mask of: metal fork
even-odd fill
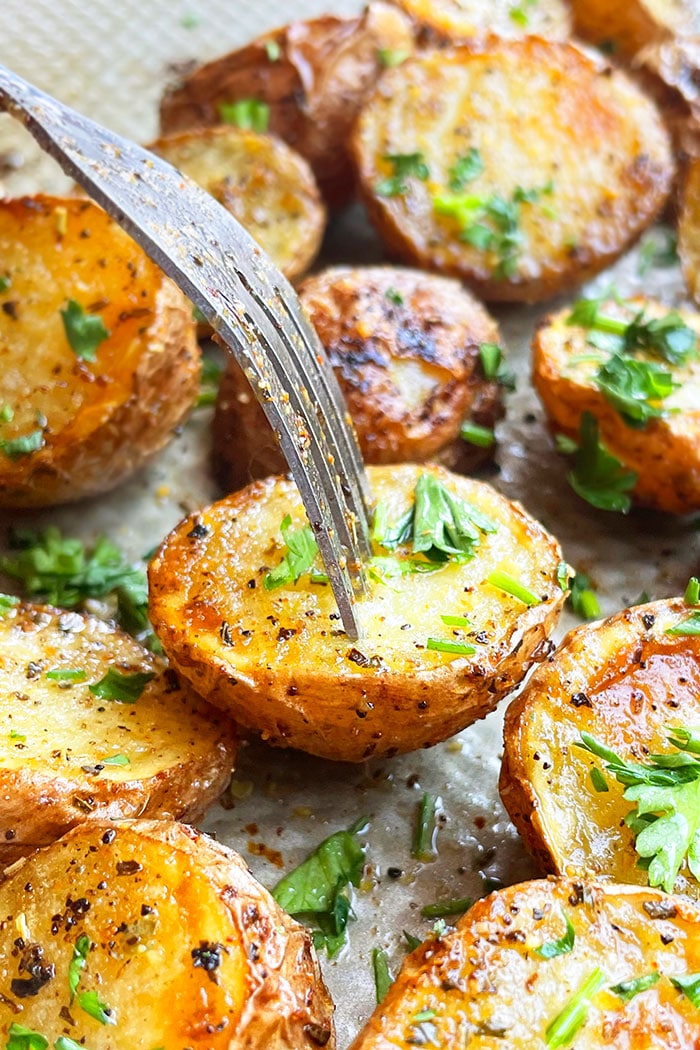
[[[340,389],[318,337],[303,313],[295,291],[251,237],[212,196],[160,158],[77,113],[0,65],[0,106],[24,123],[39,144],[122,226],[198,307],[239,363],[276,434],[302,498],[326,568],[346,633],[355,640],[359,634],[354,610],[355,596],[364,592],[363,562],[369,557],[367,485],[362,460]]]

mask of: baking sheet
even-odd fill
[[[437,899],[475,897],[494,881],[513,882],[536,874],[501,806],[496,787],[500,761],[502,712],[498,713],[429,751],[354,767],[269,749],[257,742],[243,746],[227,803],[211,808],[203,827],[242,853],[261,882],[270,887],[324,837],[366,815],[369,819],[366,880],[356,895],[348,945],[334,961],[321,957],[324,974],[337,1005],[338,1046],[343,1050],[375,1005],[370,953],[377,946],[387,950],[394,973],[404,956],[404,930],[422,938],[432,925],[420,916],[420,907]],[[158,97],[175,66],[192,59],[213,57],[288,18],[292,11],[281,3],[228,0],[92,0],[3,0],[0,61],[117,131],[145,142],[156,134]],[[529,337],[542,308],[497,310],[519,390],[508,398],[508,418],[499,427],[498,473],[489,479],[509,497],[518,499],[560,538],[568,561],[591,576],[605,613],[614,612],[646,592],[652,599],[681,592],[689,575],[698,570],[700,533],[695,522],[636,512],[626,518],[597,512],[578,501],[565,483],[566,463],[554,454],[529,382]],[[153,547],[186,512],[218,496],[208,470],[210,411],[199,411],[153,465],[111,495],[73,508],[0,517],[3,536],[10,522],[36,527],[51,523],[88,540],[104,532],[134,559]],[[0,120],[0,192],[11,194],[67,184],[18,126],[4,116]],[[678,268],[653,270],[640,277],[636,250],[591,285],[598,290],[613,283],[622,294],[644,291],[677,306],[684,300]],[[382,256],[379,246],[357,210],[336,220],[326,243],[328,259],[370,261]],[[412,828],[419,799],[425,791],[441,795],[445,821],[438,834],[439,858],[430,864],[410,858]],[[292,16],[360,10],[356,0],[297,0]]]

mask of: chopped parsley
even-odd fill
[[[506,572],[501,570],[494,570],[487,578],[487,582],[493,586],[511,595],[528,606],[532,606],[541,604],[542,598],[535,594],[521,582]]]
[[[377,1004],[381,1003],[384,999],[390,987],[393,982],[393,978],[389,970],[387,953],[381,949],[375,948],[372,952],[372,962],[375,985],[376,1000]]]
[[[675,625],[666,629],[665,634],[673,636],[696,636],[700,635],[700,610],[694,610],[686,619]],[[684,601],[687,606],[695,606],[700,604],[700,580],[696,577],[691,577],[688,582],[684,596]]]
[[[392,197],[405,195],[409,189],[406,180],[409,176],[425,182],[429,177],[429,170],[422,153],[416,152],[409,154],[386,154],[383,158],[393,169],[392,175],[379,181],[375,187],[375,192],[380,196]]]
[[[467,617],[454,615],[441,615],[441,622],[447,626],[467,628],[473,626],[471,621]]]
[[[251,130],[262,134],[268,130],[270,113],[270,108],[268,104],[256,98],[245,98],[232,102],[223,102],[218,104],[218,114],[222,123],[232,125],[244,130]]]
[[[285,585],[296,583],[300,576],[310,570],[318,554],[318,547],[311,528],[307,525],[292,530],[290,515],[286,515],[281,523],[280,530],[287,547],[286,552],[277,566],[266,574],[262,581],[265,590],[273,590]]]
[[[106,758],[101,758],[98,763],[104,766],[122,767],[126,767],[130,766],[130,759],[125,755],[120,753]]]
[[[448,183],[451,191],[457,193],[482,173],[484,169],[484,164],[479,150],[473,147],[465,154],[460,154],[450,168],[448,174]]]
[[[68,973],[68,981],[70,992],[70,1000],[72,1004],[77,992],[81,972],[85,967],[91,944],[90,939],[86,934],[82,934],[78,938],[73,950],[73,955],[69,964]]]
[[[27,1027],[12,1021],[9,1027],[8,1032],[8,1040],[5,1046],[5,1050],[46,1050],[49,1044],[48,1039],[39,1033]]]
[[[479,343],[479,351],[482,370],[487,380],[495,380],[504,388],[511,391],[515,390],[515,376],[504,367],[503,352],[501,347],[497,344],[488,342]]]
[[[663,417],[667,414],[661,402],[682,386],[668,369],[654,362],[638,359],[622,353],[615,353],[600,366],[593,380],[606,399],[620,414],[627,426],[644,427],[650,419]]]
[[[548,1026],[546,1030],[546,1044],[549,1050],[557,1050],[568,1045],[585,1022],[587,1017],[590,1005],[592,999],[605,983],[605,976],[601,968],[595,968],[564,1008]]]
[[[661,976],[658,971],[653,971],[648,974],[621,982],[611,987],[609,990],[625,1002],[628,1002],[638,994],[654,986],[659,980]]]
[[[14,460],[39,450],[44,446],[44,433],[43,428],[38,428],[25,435],[12,439],[0,439],[0,449],[9,459]]]
[[[557,442],[558,450],[575,454],[574,465],[568,476],[569,484],[580,497],[597,509],[627,513],[631,506],[630,492],[639,480],[636,472],[626,469],[620,460],[610,453],[600,440],[598,420],[588,412],[584,412],[580,418],[578,444],[567,438]]]
[[[465,420],[461,425],[459,433],[461,439],[468,443],[481,448],[488,448],[492,447],[496,440],[494,430],[477,424],[470,420]]]
[[[385,293],[385,298],[394,305],[400,306],[404,305],[404,297],[399,291],[392,287],[389,287]]]
[[[116,1025],[116,1019],[114,1012],[105,1002],[101,1000],[96,990],[90,990],[77,994],[77,1000],[78,1004],[82,1010],[94,1019],[105,1025]]]
[[[45,677],[49,680],[58,681],[66,681],[71,682],[84,680],[87,677],[85,669],[59,668],[49,670],[45,673]]]
[[[11,278],[7,275],[0,275],[0,294],[4,293],[11,288],[12,283]]]
[[[420,946],[424,942],[420,939],[404,929],[403,934],[409,952],[413,951]]]
[[[551,959],[569,953],[573,950],[575,942],[575,928],[566,914],[565,917],[566,930],[562,937],[550,942],[546,942],[534,949],[536,955],[543,959]]]
[[[671,982],[696,1008],[700,1009],[700,972],[693,974],[688,974],[670,978]]]
[[[603,344],[603,348],[630,354],[640,350],[653,354],[670,364],[683,365],[696,358],[698,353],[698,334],[685,323],[681,315],[673,309],[662,317],[645,320],[644,308],[637,310],[635,304],[622,301],[620,305],[636,311],[632,318],[626,319],[605,314],[601,308],[603,299],[579,299],[573,306],[572,311],[567,320],[567,324],[580,326],[594,332],[602,333],[616,338]]]
[[[393,68],[402,64],[409,56],[409,52],[401,49],[379,48],[377,52],[378,59],[382,67],[386,69]]]
[[[280,44],[275,40],[267,40],[265,44],[265,49],[268,61],[275,63],[279,60],[281,53]]]
[[[19,732],[13,729],[14,730],[10,730],[9,737],[10,741],[11,740],[17,741],[21,743],[26,742],[26,735]]]
[[[696,577],[690,577],[684,593],[684,601],[686,605],[691,606],[700,604],[700,580]]]
[[[223,366],[220,362],[205,356],[202,360],[202,367],[200,381],[200,391],[195,404],[196,408],[210,406],[216,402],[217,397],[223,371]]]
[[[65,308],[60,311],[67,340],[71,348],[77,357],[91,362],[96,360],[97,349],[102,342],[109,338],[110,333],[99,315],[87,313],[77,301],[70,299]]]
[[[75,1041],[69,1037],[63,1036],[59,1036],[54,1045],[54,1050],[86,1050],[84,1044]]]
[[[438,816],[442,808],[442,800],[440,796],[424,793],[419,803],[414,831],[412,846],[412,855],[415,859],[426,862],[435,860],[438,854],[436,842],[438,827]]]
[[[570,593],[568,599],[573,612],[583,620],[596,620],[601,614],[601,608],[597,596],[591,586],[591,581],[585,573],[576,572],[570,584]]]
[[[20,600],[17,596],[0,593],[0,618],[4,617],[10,610],[18,605]]]
[[[527,28],[529,24],[529,10],[537,5],[537,0],[521,0],[521,2],[510,7],[509,14],[510,19],[517,25],[522,28]]]
[[[443,639],[428,637],[425,647],[429,650],[458,655],[473,655],[477,652],[476,648],[472,645],[448,639]]]
[[[474,901],[470,898],[463,898],[440,901],[424,906],[421,910],[421,914],[424,918],[435,919],[465,913],[472,905]]]
[[[672,267],[678,262],[677,243],[677,235],[670,229],[666,228],[655,232],[662,236],[661,242],[654,233],[648,234],[640,248],[637,267],[638,276],[644,276],[654,267]]]
[[[662,887],[668,892],[672,891],[681,866],[685,862],[694,878],[700,881],[700,757],[700,731],[679,727],[670,730],[668,740],[676,752],[648,756],[648,763],[639,763],[625,760],[587,733],[581,732],[581,741],[575,745],[602,760],[606,770],[625,786],[623,798],[636,804],[624,821],[635,836],[635,848],[640,858],[638,866],[647,869],[649,886]]]
[[[100,699],[130,704],[135,703],[141,696],[146,686],[155,676],[155,672],[144,672],[122,673],[111,666],[101,680],[88,686],[90,692]]]

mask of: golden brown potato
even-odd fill
[[[439,467],[407,464],[369,468],[369,480],[380,507],[375,528],[382,535],[415,505],[418,481],[421,515],[445,500],[458,500],[452,518],[466,525],[474,507],[491,521],[488,534],[476,527],[473,559],[426,562],[407,538],[393,554],[389,542],[374,545],[377,556],[369,570],[369,592],[356,609],[363,636],[352,643],[341,629],[331,589],[304,570],[297,582],[270,589],[269,572],[282,573],[286,551],[281,529],[288,514],[293,532],[306,521],[296,488],[286,479],[269,477],[189,517],[170,534],[149,566],[150,612],[153,625],[172,663],[213,703],[235,714],[236,722],[258,732],[272,745],[296,747],[334,760],[357,761],[433,745],[486,714],[522,677],[532,662],[545,656],[547,637],[559,614],[564,594],[555,577],[561,556],[557,542],[521,509],[482,483],[454,475]],[[524,602],[488,580],[502,570],[525,587],[529,596]],[[459,628],[443,623],[442,614],[470,620]]]
[[[700,304],[700,156],[689,163],[686,171],[682,195],[678,229],[678,249],[686,285],[689,292],[696,304]]]
[[[233,767],[236,745],[232,724],[180,683],[176,674],[129,636],[102,620],[45,606],[22,604],[12,607],[0,618],[0,693],[5,731],[0,744],[0,867],[54,840],[78,822],[141,816],[197,819],[226,786]]]
[[[148,147],[204,187],[242,224],[291,281],[307,270],[317,255],[324,232],[326,215],[313,174],[304,159],[279,139],[234,127],[218,127],[193,130],[163,137]]]
[[[551,38],[566,39],[571,33],[571,17],[564,0],[525,0],[491,0],[487,4],[481,0],[394,0],[414,21],[420,29],[420,42],[425,45],[443,42],[460,42],[470,38],[492,33],[502,37],[512,37],[530,34]]]
[[[461,277],[486,299],[536,302],[571,287],[610,264],[651,221],[665,203],[673,173],[668,135],[654,106],[622,72],[612,71],[573,46],[530,37],[519,40],[497,40],[423,54],[386,73],[360,116],[352,141],[362,192],[373,222],[391,251],[405,262]]]
[[[460,438],[460,428],[466,419],[490,431],[503,413],[502,389],[493,371],[486,376],[478,345],[499,342],[498,325],[457,281],[395,267],[335,267],[307,279],[299,290],[301,301],[324,345],[344,393],[366,463],[438,461],[449,468],[469,473],[493,453],[494,443],[481,448]],[[214,424],[214,450],[217,476],[229,492],[256,478],[288,469],[276,440],[240,368],[231,361],[220,387]]]
[[[174,86],[164,97],[161,107],[161,128],[165,132],[221,123],[221,108],[239,100],[256,99],[269,106],[269,130],[290,144],[310,163],[324,196],[333,207],[342,204],[353,194],[354,182],[347,146],[350,131],[360,108],[387,64],[411,53],[414,45],[409,19],[389,3],[371,2],[363,14],[355,18],[326,16],[311,20],[294,22],[264,35],[242,49],[205,64]]]
[[[200,1047],[215,1050],[312,1050],[335,1046],[330,1003],[307,932],[283,912],[235,853],[192,829],[169,821],[97,822],[79,827],[11,869],[0,888],[3,921],[0,933],[0,1028],[9,1046],[72,1048],[85,1045],[96,1050],[132,1050],[136,1047]],[[36,1033],[30,1045],[25,1031]]]
[[[648,873],[638,866],[634,831],[625,824],[625,816],[635,810],[635,802],[623,798],[624,787],[605,768],[605,762],[575,745],[584,731],[630,762],[645,762],[649,753],[678,753],[667,740],[670,727],[698,726],[700,709],[700,637],[667,634],[691,615],[681,599],[668,599],[628,609],[601,622],[577,628],[568,634],[551,660],[536,670],[521,694],[506,711],[505,748],[500,784],[502,800],[526,843],[546,870],[571,876],[585,872],[622,882],[647,885]],[[675,890],[700,899],[700,886],[684,863],[675,884]],[[603,774],[608,790],[597,790],[589,774],[594,766]]]
[[[424,944],[407,957],[399,976],[350,1050],[407,1050],[418,1045],[488,1050],[504,1045],[510,1050],[544,1050],[548,1047],[576,1046],[577,1050],[602,1050],[608,1048],[696,1047],[699,1009],[675,982],[696,979],[700,964],[700,909],[687,901],[651,890],[563,880],[528,882],[504,889],[476,903],[453,930]],[[571,944],[559,945],[568,936]]]
[[[198,392],[199,360],[191,309],[184,296],[113,220],[89,200],[41,196],[0,201],[0,507],[44,506],[74,500],[113,488],[162,448],[193,403]]]
[[[657,102],[665,123],[671,134],[681,176],[683,175],[686,159],[700,154],[700,93],[697,88],[700,75],[700,36],[686,37],[674,37],[648,45],[634,57],[633,68],[645,89]]]
[[[596,336],[606,338],[599,330],[568,323],[571,307],[545,318],[533,340],[533,382],[545,408],[552,431],[576,440],[584,412],[598,420],[601,443],[626,469],[637,474],[631,493],[636,502],[678,515],[700,507],[700,362],[697,355],[697,335],[700,331],[700,316],[685,311],[677,313],[652,300],[638,297],[623,303],[613,300],[599,303],[599,313],[626,327],[643,311],[642,325],[659,318],[676,325],[680,334],[687,335],[694,348],[684,363],[672,363],[653,347],[623,355],[626,362],[639,362],[668,374],[677,385],[668,396],[617,400],[618,391],[624,393],[626,379],[608,378],[620,355],[590,343]]]
[[[631,57],[644,47],[673,37],[700,31],[700,8],[695,0],[570,0],[576,33],[595,44],[609,47],[613,52],[627,58]]]

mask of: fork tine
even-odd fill
[[[361,459],[334,374],[312,326],[305,320],[293,289],[236,220],[210,195],[159,158],[76,113],[0,66],[0,105],[21,119],[40,144],[117,220],[202,311],[241,365],[280,441],[305,506],[325,564],[346,632],[352,638],[359,636],[354,610],[354,594],[363,588],[362,560],[368,555],[367,488]]]

